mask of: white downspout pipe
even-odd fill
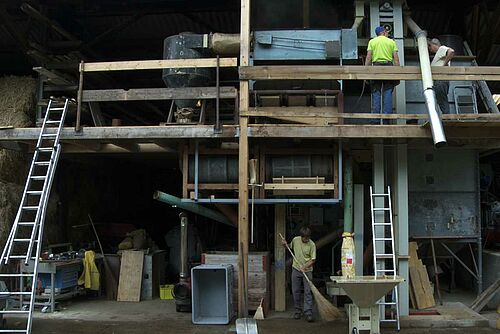
[[[429,116],[432,135],[435,147],[440,147],[446,145],[446,138],[438,109],[434,90],[427,42],[427,33],[416,24],[409,15],[405,15],[405,19],[409,29],[414,33],[417,39],[420,64],[422,76],[423,92]]]

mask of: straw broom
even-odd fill
[[[341,316],[341,312],[326,299],[315,286],[304,272],[302,271],[305,278],[309,285],[315,300],[321,318],[325,321],[331,321],[335,320]],[[294,254],[286,243],[286,247],[296,262],[299,263],[296,258]],[[279,233],[281,238],[286,241],[284,237]]]

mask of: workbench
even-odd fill
[[[82,269],[82,259],[71,259],[73,260],[57,261],[48,260],[40,261],[38,267],[38,280],[41,280],[43,288],[49,290],[48,294],[44,292],[35,295],[35,299],[34,306],[42,306],[42,312],[55,312],[56,301],[71,298],[79,294],[78,283],[78,276]],[[34,261],[30,261],[28,264],[23,266],[21,270],[22,273],[33,273]],[[24,287],[23,277],[20,277],[20,286]],[[20,304],[24,306],[28,302],[24,302],[21,295]],[[50,277],[44,278],[44,274]]]

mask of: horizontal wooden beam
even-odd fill
[[[219,183],[221,184],[215,183],[201,183],[199,184],[198,185],[198,189],[201,190],[237,190],[238,188],[238,184],[231,184]],[[193,184],[187,184],[187,188],[192,191],[195,187],[195,185]]]
[[[142,152],[142,145],[149,144],[157,150],[162,149],[157,145],[153,143],[157,140],[170,141],[175,142],[181,139],[193,139],[200,138],[211,139],[220,138],[233,139],[238,137],[238,127],[226,125],[222,126],[222,133],[215,133],[213,125],[173,125],[171,126],[83,127],[81,132],[76,132],[71,128],[64,128],[61,134],[61,139],[67,143],[84,143],[90,141],[105,143],[124,141],[140,143]],[[378,138],[431,138],[431,132],[427,126],[415,125],[335,125],[327,126],[260,124],[250,124],[249,129],[249,137],[258,138],[301,138],[305,139]],[[444,127],[448,139],[469,139],[473,140],[486,139],[500,139],[499,127],[494,125],[500,123],[488,121],[481,122],[477,121],[469,121],[455,122],[448,124],[446,120]],[[33,143],[38,139],[40,128],[13,128],[11,129],[0,130],[0,142],[10,142]]]
[[[202,138],[235,138],[237,135],[237,126],[225,125],[222,128],[222,133],[215,133],[213,125],[169,125],[167,126],[135,126],[107,127],[82,127],[81,132],[76,132],[71,128],[63,128],[61,135],[61,140],[70,140],[74,141],[95,140],[106,142],[117,140],[132,141],[150,143],[158,139],[163,140]],[[14,128],[10,129],[0,130],[0,140],[29,141],[39,138],[40,128]]]
[[[113,141],[110,144],[114,145],[126,151],[131,152],[139,152],[140,148],[138,143],[134,143],[129,141],[115,141],[117,140]]]
[[[296,138],[309,139],[332,138],[348,138],[352,139],[359,138],[432,138],[431,131],[427,126],[415,125],[342,125],[320,126],[286,125],[260,125],[252,124],[249,130],[250,136],[256,138]],[[445,133],[448,139],[462,139],[467,138],[474,139],[500,139],[500,132],[498,127],[490,127],[483,124],[468,124],[464,122],[460,124],[453,124],[449,126],[444,122]]]
[[[335,185],[328,183],[321,184],[307,183],[283,183],[285,184],[279,183],[264,183],[264,190],[317,190],[330,191],[335,189]]]
[[[190,87],[186,88],[156,88],[130,89],[126,90],[122,89],[92,90],[83,90],[82,102],[94,102],[117,101],[150,100],[192,99],[215,99],[217,96],[217,91],[216,87]],[[237,90],[233,87],[220,87],[220,99],[234,99],[237,95]]]
[[[241,116],[264,117],[338,117],[339,113],[337,107],[301,107],[293,106],[291,107],[260,107],[250,108],[249,111],[240,113]]]
[[[241,116],[258,117],[323,117],[334,118],[357,119],[427,119],[429,118],[428,114],[383,114],[361,113],[338,113],[336,107],[258,107],[241,114]],[[444,114],[440,116],[444,120],[485,120],[500,121],[500,114],[492,113],[484,113],[480,114]]]
[[[239,75],[241,80],[291,80],[310,79],[333,80],[421,80],[422,76],[419,67],[415,66],[359,66],[315,65],[293,66],[287,65],[275,65],[271,66],[239,66]],[[500,81],[500,67],[491,67],[481,66],[471,67],[457,66],[447,67],[432,67],[433,79],[453,81],[453,80],[496,81]]]
[[[53,70],[49,70],[43,67],[33,67],[33,70],[37,72],[42,76],[46,78],[48,83],[55,85],[74,85],[75,81],[63,74]]]
[[[157,70],[167,68],[198,68],[217,67],[217,58],[200,58],[198,59],[174,59],[154,60],[132,61],[100,62],[83,63],[80,67],[80,72],[91,72],[114,71],[141,70]],[[219,67],[237,67],[237,58],[219,58]]]

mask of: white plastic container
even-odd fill
[[[228,324],[233,317],[232,294],[233,272],[233,268],[231,264],[202,264],[191,269],[192,295],[192,322],[195,324]]]

